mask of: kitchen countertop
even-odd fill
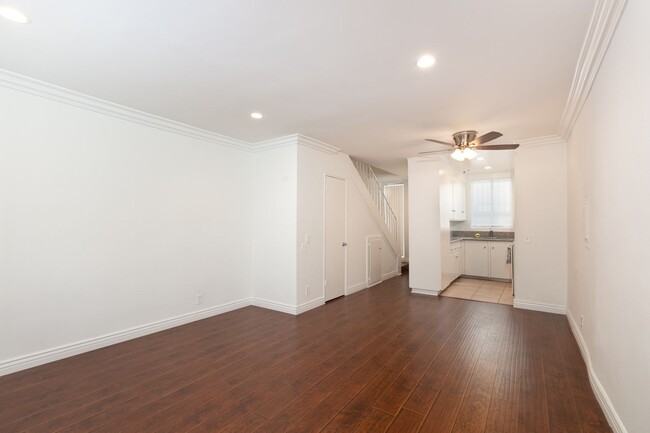
[[[479,238],[471,237],[462,237],[458,238],[452,238],[449,243],[452,243],[464,240],[475,241],[490,241],[495,242],[493,241],[500,242],[514,242],[514,239],[502,238],[497,238],[483,237]]]

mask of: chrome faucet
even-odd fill
[[[490,238],[494,237],[493,229],[492,228],[489,232],[488,237],[490,237]]]

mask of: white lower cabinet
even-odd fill
[[[468,276],[472,276],[489,278],[512,279],[511,264],[507,263],[507,255],[509,243],[500,241],[493,242],[489,241],[464,241],[464,252],[464,269],[461,273]]]
[[[509,243],[505,242],[488,242],[490,254],[490,271],[489,275],[491,278],[508,279],[512,279],[511,268],[511,264],[507,264],[507,256]]]
[[[465,255],[464,242],[459,242],[459,271],[458,276],[465,274]]]
[[[451,244],[450,255],[449,268],[449,272],[451,276],[451,280],[458,278],[464,271],[464,249],[463,242],[456,242]]]
[[[465,265],[464,274],[470,276],[489,277],[489,257],[488,242],[480,241],[466,241],[464,246],[465,252]]]

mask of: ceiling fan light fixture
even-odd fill
[[[465,148],[463,151],[463,155],[464,159],[470,160],[476,157],[477,156],[477,152],[469,148]]]
[[[477,153],[473,150],[469,148],[466,148],[462,149],[458,148],[457,147],[451,155],[451,156],[454,160],[462,162],[462,161],[466,160],[470,160],[477,156]]]
[[[457,161],[462,161],[465,159],[463,153],[464,152],[459,149],[455,149],[453,153],[451,154],[451,158],[452,158]]]

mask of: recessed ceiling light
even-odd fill
[[[485,166],[484,168],[485,170],[489,170],[493,168],[490,166]]]
[[[254,119],[262,119],[263,117],[264,116],[260,113],[258,112],[254,112],[249,116]]]
[[[424,69],[429,68],[435,64],[436,60],[432,55],[426,54],[421,56],[418,60],[416,64],[419,68]]]
[[[25,14],[18,10],[12,7],[6,6],[0,6],[0,16],[10,21],[22,24],[25,24],[30,22],[29,18]]]
[[[479,157],[478,156],[477,161],[483,161],[484,159],[484,157]]]

